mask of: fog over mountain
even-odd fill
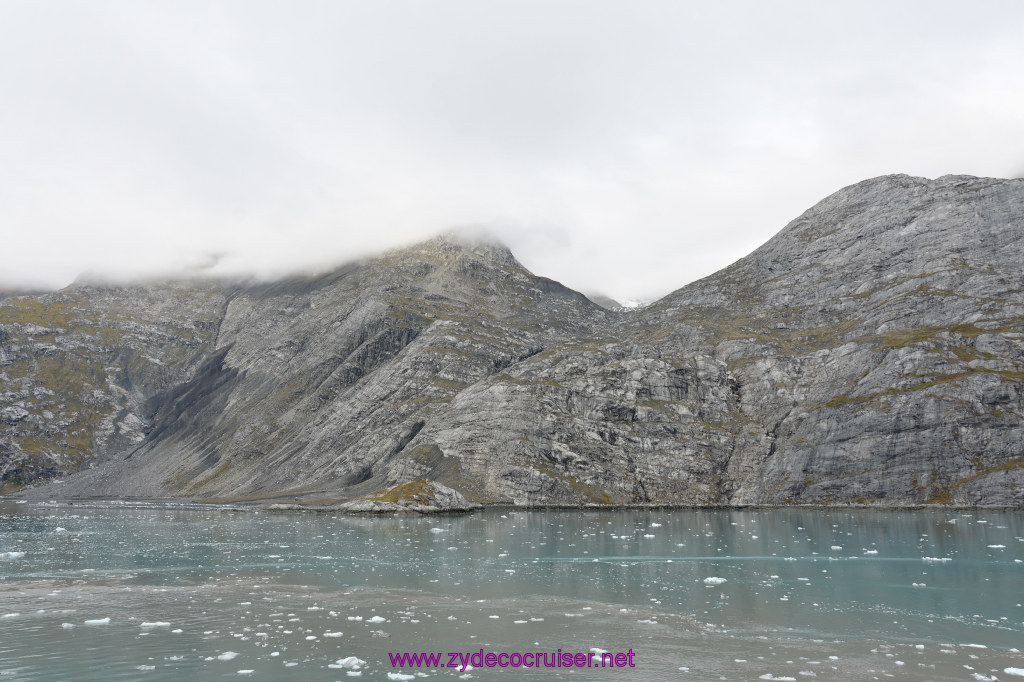
[[[935,178],[949,173],[1018,177],[1024,162],[1017,140],[1024,139],[1024,4],[1010,0],[986,2],[974,12],[955,2],[761,3],[612,2],[604,0],[500,3],[465,0],[370,2],[89,2],[72,0],[60,4],[5,2],[0,7],[0,159],[0,287],[60,288],[80,277],[154,279],[185,271],[274,279],[300,270],[306,274],[463,227],[487,227],[527,267],[582,291],[598,291],[617,299],[651,300],[723,268],[753,250],[799,212],[843,185],[894,172]]]
[[[82,283],[56,292],[0,300],[0,479],[4,490],[33,496],[180,497],[392,509],[396,504],[459,509],[471,504],[727,504],[1024,505],[1024,181],[947,175],[934,180],[897,174],[859,182],[827,196],[746,257],[639,310],[608,310],[565,285],[527,270],[506,246],[489,239],[448,234],[311,276],[260,282],[206,278],[127,287]]]

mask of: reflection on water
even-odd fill
[[[536,677],[594,680],[710,679],[951,680],[1013,679],[1024,664],[1024,587],[1024,513],[783,510],[493,511],[461,516],[351,516],[293,513],[236,513],[212,507],[144,505],[37,505],[2,502],[0,506],[0,677],[25,680],[210,679],[245,677],[280,680],[403,679],[402,675],[473,679]],[[553,668],[393,669],[388,652],[477,652],[634,651],[636,667],[610,670]]]

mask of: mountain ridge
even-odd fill
[[[756,504],[819,503],[1024,505],[1021,410],[1024,235],[1024,181],[952,176],[930,180],[896,175],[865,180],[822,199],[746,258],[635,311],[609,311],[553,280],[531,274],[501,244],[449,234],[340,267],[320,276],[263,283],[196,282],[121,288],[81,288],[0,302],[0,477],[9,491],[86,467],[32,495],[278,500],[330,504],[362,499],[423,479],[472,503],[549,504]]]

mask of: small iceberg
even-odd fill
[[[85,625],[94,626],[105,625],[110,624],[111,620],[108,616],[107,618],[85,620],[84,623]]]
[[[338,659],[335,663],[327,665],[329,668],[336,669],[345,669],[356,670],[366,665],[366,661],[355,656],[350,656],[342,659]]]
[[[707,585],[719,585],[728,581],[725,578],[712,576],[713,577],[708,577],[703,580],[703,583]]]

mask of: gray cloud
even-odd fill
[[[993,1],[970,13],[959,3],[724,3],[440,0],[378,3],[250,2],[6,2],[0,12],[0,217],[0,283],[62,286],[85,270],[125,276],[167,272],[201,263],[207,253],[225,254],[210,269],[271,275],[302,267],[316,268],[458,226],[483,224],[496,233],[532,269],[576,288],[632,298],[657,296],[726,265],[761,243],[807,207],[845,184],[883,173],[1020,175],[1015,141],[1024,138],[1024,5]]]

